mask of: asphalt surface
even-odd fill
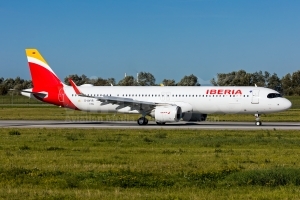
[[[205,122],[189,123],[183,122],[175,123],[171,123],[164,125],[158,125],[154,122],[150,121],[148,125],[139,126],[135,121],[108,121],[96,122],[90,121],[86,122],[82,121],[44,121],[22,120],[0,120],[0,127],[3,128],[81,128],[114,129],[203,129],[226,130],[268,130],[300,130],[300,122],[263,122],[262,126],[257,126],[252,122]]]

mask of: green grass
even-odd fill
[[[0,198],[7,199],[138,199],[264,199],[300,199],[300,162],[299,157],[300,131],[264,131],[260,131],[168,130],[123,130],[49,129],[0,129],[0,175]]]

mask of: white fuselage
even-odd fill
[[[195,113],[209,114],[214,113],[258,114],[278,112],[286,110],[291,107],[291,102],[285,98],[281,97],[273,98],[268,98],[267,95],[271,93],[279,93],[271,89],[259,87],[239,87],[231,86],[225,87],[203,86],[166,86],[162,87],[158,86],[79,86],[80,90],[86,95],[97,97],[104,96],[110,96],[126,98],[130,98],[134,100],[147,102],[164,103],[177,105],[182,107],[183,111],[191,111]],[[96,99],[87,97],[83,97],[76,95],[73,88],[65,85],[64,89],[67,96],[79,110],[95,112],[108,112],[131,113],[141,113],[140,109],[132,109],[132,107],[125,104],[114,104],[102,102]]]

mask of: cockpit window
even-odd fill
[[[273,98],[282,97],[282,95],[278,93],[269,93],[267,96],[267,98]]]

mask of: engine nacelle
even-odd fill
[[[188,112],[184,113],[183,112],[183,117],[182,115],[183,121],[205,121],[207,117],[207,114],[203,114]]]
[[[177,122],[181,119],[182,115],[181,107],[177,106],[157,106],[153,112],[151,114],[152,118],[153,116],[157,122]]]

